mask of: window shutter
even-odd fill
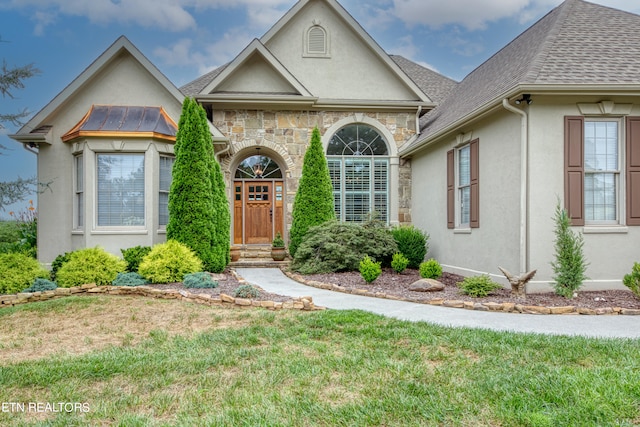
[[[627,117],[626,122],[626,170],[627,178],[626,187],[627,225],[640,225],[640,117]]]
[[[454,150],[447,151],[447,222],[447,227],[452,230],[455,226],[455,173],[454,162],[455,158],[454,154]]]
[[[584,154],[583,150],[584,144],[584,118],[579,116],[565,116],[565,206],[572,225],[584,225]]]
[[[479,228],[479,140],[477,139],[470,142],[470,200],[471,204],[470,215],[470,228]]]

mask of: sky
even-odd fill
[[[25,81],[26,88],[12,91],[13,97],[0,98],[0,113],[13,113],[26,109],[35,114],[40,110],[80,74],[121,35],[125,36],[178,87],[233,59],[255,38],[259,38],[295,4],[297,0],[0,0],[0,57],[8,67],[33,64],[41,73]],[[458,81],[559,4],[563,0],[338,0],[387,53],[401,55]],[[0,181],[10,181],[19,177],[28,178],[36,175],[36,156],[8,137],[19,129],[5,123],[5,129],[0,129],[0,145],[7,147],[0,152]],[[593,0],[598,4],[640,14],[640,0]],[[28,206],[26,201],[0,212],[0,218],[7,218],[10,210],[19,211]]]

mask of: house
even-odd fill
[[[553,274],[550,264],[554,258],[554,210],[558,200],[567,210],[575,231],[583,234],[585,255],[589,263],[586,288],[622,288],[621,279],[640,258],[637,250],[640,246],[640,36],[640,16],[578,0],[566,0],[467,76],[438,107],[421,118],[420,137],[400,149],[401,158],[410,158],[412,175],[412,220],[415,225],[429,231],[432,243],[430,255],[441,261],[447,269],[465,274],[490,273],[499,278],[498,265],[516,273],[538,269],[530,290],[547,289]]]
[[[97,244],[114,253],[132,246],[164,241],[173,147],[183,97],[194,97],[207,111],[215,153],[224,173],[232,218],[231,243],[244,246],[267,245],[278,231],[286,237],[305,150],[314,126],[320,128],[333,183],[336,214],[342,221],[362,221],[374,212],[389,224],[414,224],[430,233],[430,256],[437,258],[447,269],[465,274],[488,273],[499,278],[498,265],[514,272],[538,269],[535,287],[549,287],[553,254],[553,214],[558,199],[568,207],[576,231],[584,232],[591,287],[618,287],[635,260],[632,250],[640,240],[639,156],[640,112],[640,17],[580,0],[565,1],[458,83],[402,57],[387,54],[336,0],[300,0],[262,37],[251,42],[234,60],[178,89],[123,36],[12,137],[38,152],[38,179],[51,183],[52,191],[39,195],[39,260],[50,263],[59,253]]]

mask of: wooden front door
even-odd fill
[[[283,183],[279,181],[235,181],[234,186],[235,191],[234,212],[234,244],[270,244],[277,232],[282,233],[283,225]]]

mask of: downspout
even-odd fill
[[[503,101],[503,107],[507,110],[521,116],[521,139],[520,143],[521,157],[521,164],[520,168],[521,172],[520,205],[520,250],[519,273],[523,273],[528,271],[528,235],[527,235],[528,193],[528,116],[526,112],[512,106],[506,98]]]
[[[416,131],[416,135],[419,135],[420,133],[420,115],[422,111],[422,106],[418,106],[418,108],[416,112],[415,121]]]
[[[36,155],[38,155],[38,151],[37,151],[33,148],[32,148],[31,144],[27,143],[23,143],[23,148],[27,151]]]

